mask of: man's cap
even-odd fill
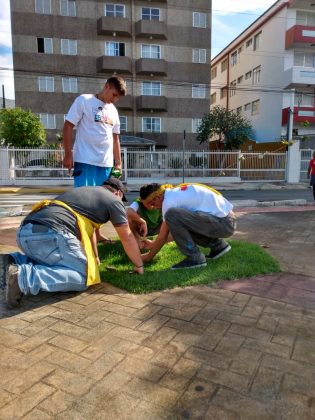
[[[125,188],[123,184],[119,179],[112,176],[110,178],[103,182],[103,185],[107,185],[123,193],[122,201],[126,202],[128,201],[125,196],[124,191],[125,193]]]

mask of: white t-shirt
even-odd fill
[[[76,126],[76,136],[73,151],[73,156],[74,162],[79,162],[104,167],[113,167],[113,133],[120,134],[120,124],[118,112],[116,108],[113,104],[105,103],[98,99],[93,94],[83,94],[76,98],[69,110],[65,119]]]
[[[173,208],[181,208],[192,211],[201,211],[221,218],[227,216],[233,208],[233,205],[220,194],[215,193],[205,186],[199,185],[187,185],[180,187],[180,186],[173,189],[165,189],[164,198],[162,206],[163,219],[168,209]]]

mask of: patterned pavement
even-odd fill
[[[1,300],[0,307],[0,419],[7,419],[197,419],[315,419],[315,278],[313,273],[315,217],[313,208],[284,210],[273,208],[273,211],[241,210],[238,216],[238,228],[234,238],[254,241],[278,258],[285,272],[273,275],[220,283],[217,287],[197,286],[141,295],[128,294],[105,283],[91,288],[86,293],[42,294],[24,299],[22,307],[17,310],[7,310]],[[1,224],[0,247],[2,252],[15,248],[14,233],[20,219],[10,218]],[[111,226],[105,226],[105,234],[113,233]]]

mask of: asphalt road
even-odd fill
[[[221,191],[224,197],[233,203],[233,201],[246,200],[269,201],[294,200],[299,199],[303,199],[309,202],[313,202],[312,190],[307,188],[308,189],[294,189],[260,190],[225,190]],[[0,194],[0,217],[7,215],[7,210],[16,208],[17,212],[23,209],[30,209],[33,204],[39,201],[47,198],[51,199],[55,197],[55,194],[47,194],[43,193],[31,194],[9,193],[11,194]],[[127,191],[126,196],[130,204],[134,199],[138,197],[138,191]]]

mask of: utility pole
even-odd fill
[[[184,184],[185,180],[185,142],[186,132],[184,129],[183,138],[183,145],[182,150],[183,148],[183,154],[182,159],[183,161],[182,166],[183,164],[182,173],[182,181]]]
[[[6,108],[5,95],[5,91],[4,84],[2,84],[2,107],[3,109]]]
[[[287,130],[286,139],[288,143],[291,141],[292,141],[293,123],[294,109],[295,89],[292,89],[291,91],[290,106],[288,109],[288,113]]]

